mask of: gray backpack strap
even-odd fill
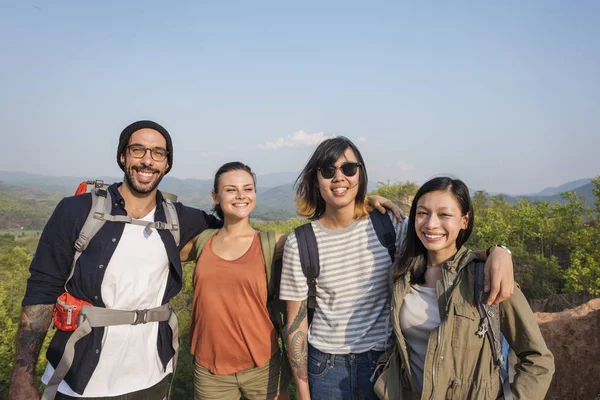
[[[42,395],[41,400],[51,400],[55,398],[60,383],[64,378],[71,367],[75,353],[75,346],[78,341],[92,332],[92,328],[120,325],[135,325],[150,322],[154,322],[167,321],[172,331],[172,345],[175,352],[173,359],[173,373],[175,372],[179,345],[178,338],[178,326],[176,313],[169,303],[152,309],[127,311],[90,306],[83,306],[79,318],[77,329],[72,333],[67,342],[62,356]]]
[[[166,216],[166,220],[167,222],[165,228],[170,230],[174,238],[176,245],[179,246],[180,242],[180,237],[179,222],[177,212],[174,203],[170,199],[165,197],[163,204],[165,210]]]
[[[502,352],[502,337],[500,321],[500,307],[498,304],[494,305],[487,305],[487,299],[488,295],[484,290],[484,262],[477,261],[475,271],[475,302],[481,318],[479,329],[477,333],[482,338],[487,335],[491,347],[494,363],[498,366],[502,380],[503,394],[505,400],[513,400],[508,373],[505,367],[505,361]]]
[[[164,199],[163,206],[166,217],[166,222],[158,221],[149,222],[131,218],[127,216],[106,216],[107,219],[112,221],[129,223],[137,225],[145,226],[145,233],[149,236],[152,232],[152,228],[159,230],[169,230],[173,237],[177,247],[179,247],[180,241],[180,235],[178,215],[174,204],[169,199]]]
[[[103,182],[105,181],[102,180],[89,180],[85,182],[86,184],[86,192],[91,192],[93,189],[98,188],[107,189],[109,185]]]
[[[70,273],[64,285],[65,292],[66,290],[67,284],[73,276],[76,264],[78,259],[86,248],[91,240],[102,227],[106,220],[102,217],[111,213],[112,205],[112,201],[109,191],[101,187],[96,186],[91,192],[92,204],[88,215],[74,244],[74,249],[75,251]],[[103,181],[97,181],[101,186]]]
[[[67,284],[73,276],[77,261],[92,239],[102,227],[106,221],[114,222],[129,223],[144,226],[147,234],[151,234],[152,228],[169,230],[173,235],[176,245],[179,246],[180,240],[179,221],[175,206],[171,201],[166,199],[163,203],[166,215],[167,223],[160,221],[150,222],[131,218],[126,215],[112,215],[112,199],[110,193],[107,189],[107,185],[100,180],[96,181],[88,181],[87,184],[95,184],[90,193],[92,198],[92,205],[85,222],[74,245],[75,251],[70,273],[64,285],[65,292]]]
[[[168,200],[164,200],[163,205],[166,216],[166,222],[160,221],[156,221],[150,222],[138,219],[132,218],[126,215],[112,215],[110,210],[99,215],[96,217],[105,221],[128,223],[145,227],[145,232],[148,236],[152,233],[152,229],[163,230],[169,230],[172,234],[178,248],[180,242],[179,219],[174,204]]]

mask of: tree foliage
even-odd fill
[[[374,190],[368,194],[376,194],[382,196],[391,200],[402,208],[405,213],[408,213],[413,196],[415,195],[419,187],[415,182],[408,182],[410,181],[392,183],[389,180],[385,182],[378,182],[375,190]]]
[[[521,283],[522,289],[529,298],[543,298],[553,294],[565,292],[587,292],[593,295],[600,295],[600,230],[597,221],[600,202],[600,176],[592,180],[595,186],[596,210],[588,207],[584,198],[576,195],[573,191],[561,194],[564,202],[551,205],[547,202],[537,202],[533,203],[526,199],[520,199],[514,204],[507,203],[502,196],[490,196],[480,190],[473,195],[475,218],[475,228],[468,244],[472,248],[486,248],[494,244],[507,244],[513,252],[516,280]]]
[[[9,379],[15,356],[15,339],[21,312],[21,301],[24,295],[28,276],[28,268],[32,258],[32,252],[13,243],[13,247],[8,251],[9,244],[4,240],[0,249],[1,253],[0,258],[0,398],[7,398]],[[37,385],[41,387],[40,378],[46,366],[45,353],[51,338],[48,334],[43,345],[36,371]]]

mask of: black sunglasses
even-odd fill
[[[362,164],[358,162],[350,162],[342,164],[340,167],[336,167],[332,165],[318,168],[316,169],[321,172],[321,176],[325,179],[330,179],[334,177],[338,168],[340,169],[345,176],[351,177],[357,174],[358,168],[362,166]]]

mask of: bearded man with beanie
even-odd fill
[[[44,229],[30,267],[30,275],[22,305],[21,321],[17,335],[16,358],[12,374],[9,395],[10,400],[40,400],[34,382],[35,367],[44,339],[52,321],[57,298],[65,292],[96,307],[138,313],[167,304],[182,288],[182,270],[179,251],[205,229],[221,227],[222,222],[203,211],[174,203],[179,222],[180,242],[177,246],[172,233],[139,224],[107,221],[89,242],[88,246],[78,259],[70,277],[75,251],[75,243],[92,206],[92,194],[86,194],[61,199]],[[76,342],[71,365],[57,387],[56,399],[96,399],[161,400],[166,398],[174,361],[173,328],[163,319],[139,324],[135,313],[130,324],[91,328],[91,332]],[[123,181],[110,185],[107,189],[111,199],[111,216],[128,216],[135,220],[151,222],[167,222],[162,193],[156,187],[173,166],[173,148],[170,135],[164,127],[153,121],[136,121],[121,132],[117,152],[117,161],[124,174]],[[67,342],[73,333],[57,329],[46,354],[48,362],[42,381],[47,385],[66,352]]]

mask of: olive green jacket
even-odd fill
[[[422,399],[501,399],[501,387],[498,367],[494,365],[491,347],[487,337],[482,338],[475,333],[479,330],[480,316],[475,304],[475,254],[463,246],[453,258],[442,265],[443,279],[436,285],[441,325],[430,334],[425,361]],[[511,385],[514,398],[532,400],[543,399],[549,387],[554,371],[554,360],[542,336],[535,317],[519,287],[515,285],[514,293],[510,298],[501,303],[501,331],[518,357],[518,361],[514,368],[515,372],[514,381]],[[405,295],[410,291],[410,277],[406,276],[395,283],[391,304],[393,324],[397,340],[395,352],[400,364],[400,379],[405,395],[397,394],[400,399],[416,399],[415,387],[409,365],[409,353],[400,326],[399,316]]]

